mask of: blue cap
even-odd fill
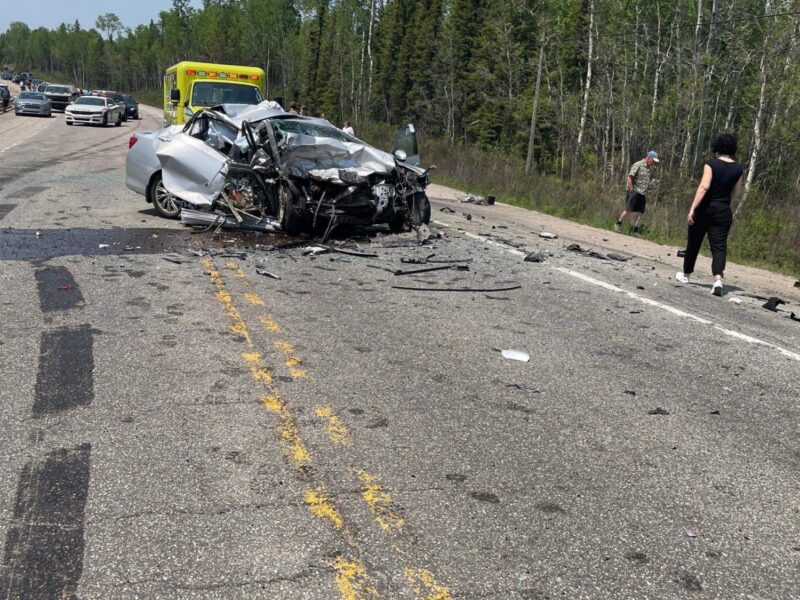
[[[654,162],[658,163],[660,162],[658,158],[657,152],[651,150],[647,152],[647,157],[651,158]]]

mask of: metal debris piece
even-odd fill
[[[530,362],[530,356],[527,352],[513,349],[504,349],[501,353],[504,358],[524,362]]]
[[[305,248],[303,252],[304,256],[315,256],[326,253],[331,251],[330,247],[324,246],[309,246]]]
[[[473,195],[468,193],[460,196],[459,197],[460,202],[465,203],[470,203],[478,205],[483,205],[487,204],[487,199],[481,196]]]
[[[693,538],[697,537],[696,533],[695,533],[690,529],[683,527],[683,532],[686,537]]]
[[[423,223],[416,228],[416,233],[417,241],[421,244],[427,241],[432,237],[432,233],[426,224]]]
[[[540,251],[536,251],[530,253],[525,257],[524,262],[528,262],[541,263],[545,262],[547,255],[545,252]]]
[[[98,244],[98,248],[100,249],[104,249],[109,247],[109,244]]]
[[[469,221],[473,220],[472,219],[472,215],[464,212],[464,213],[461,214]]]
[[[440,212],[442,212],[450,214],[454,214],[457,212],[456,211],[449,207],[445,207],[447,206],[440,208]]]
[[[625,262],[631,259],[631,257],[629,256],[624,255],[616,253],[609,253],[606,255],[609,259],[621,262]]]
[[[774,312],[778,312],[778,306],[787,303],[780,298],[776,297],[770,297],[767,301],[762,307],[767,310]]]
[[[624,390],[624,393],[632,396],[636,396],[637,395],[636,391],[632,390]]]
[[[263,276],[278,280],[281,280],[281,277],[278,275],[265,270],[266,269],[256,268],[256,273]]]
[[[800,322],[800,316],[797,315],[793,312],[791,312],[789,318],[794,321]]]
[[[356,257],[373,258],[378,258],[379,256],[373,253],[367,253],[351,250],[337,248],[331,247],[330,249],[332,252]]]
[[[411,258],[401,258],[401,263],[406,264],[427,264],[430,259],[437,255],[435,254],[431,254],[423,258],[417,258],[413,257]]]
[[[394,289],[412,291],[439,292],[461,292],[484,293],[490,293],[510,291],[521,289],[522,285],[517,285],[515,286],[496,288],[443,288],[421,287],[395,286],[390,286]],[[379,267],[372,266],[375,268],[381,268]]]
[[[183,264],[184,260],[180,259],[182,258],[167,256],[163,256],[162,259],[169,262],[176,264]]]
[[[539,232],[539,238],[550,239],[557,239],[559,235],[550,232],[544,231]]]
[[[212,228],[217,227],[239,230],[270,231],[280,231],[279,222],[267,216],[261,219],[256,219],[246,214],[241,217],[243,221],[240,222],[232,216],[227,216],[205,211],[201,211],[184,208],[181,211],[181,223],[187,226]]]
[[[243,261],[247,259],[247,253],[243,252],[224,251],[222,252],[218,252],[213,254],[213,256],[223,258],[235,258]]]
[[[676,254],[678,258],[679,257],[685,257],[686,253],[686,250],[678,250]]]
[[[668,415],[670,414],[668,410],[662,407],[658,407],[654,409],[649,411],[648,412],[649,415]]]
[[[573,243],[569,245],[565,248],[569,251],[577,252],[581,253],[584,252],[583,248],[578,244],[577,243]]]
[[[430,267],[419,269],[405,271],[401,270],[397,270],[393,271],[395,276],[399,276],[424,273],[437,271],[450,270],[452,267],[449,265],[442,266]]]

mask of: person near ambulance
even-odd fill
[[[635,217],[633,234],[636,238],[640,236],[639,230],[642,217],[646,209],[646,195],[653,182],[650,167],[660,162],[657,153],[651,149],[644,158],[631,166],[626,182],[627,195],[626,200],[626,207],[615,224],[614,228],[616,232],[620,232],[624,220],[630,215]]]

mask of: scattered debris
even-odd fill
[[[326,246],[309,246],[304,248],[303,255],[306,256],[316,256],[320,254],[324,254],[330,252],[330,248]]]
[[[602,260],[609,260],[610,257],[595,251],[582,248],[578,243],[574,243],[567,246],[566,249],[573,252],[584,254],[588,256]],[[617,254],[614,260],[618,260],[623,261],[629,260],[630,257],[626,257],[622,255]]]
[[[686,251],[684,250],[678,250],[676,254],[677,257],[685,257],[686,253]]]
[[[539,237],[541,238],[548,239],[557,239],[559,235],[550,232],[544,231],[540,231],[539,233]]]
[[[450,270],[452,266],[448,265],[438,266],[412,270],[402,271],[404,270],[397,270],[393,271],[395,276],[401,276],[415,274],[446,270]]]
[[[487,294],[485,296],[487,299],[505,301],[509,301],[511,297],[503,296],[492,296]]]
[[[426,224],[423,223],[416,228],[416,235],[418,243],[422,244],[430,239],[432,235],[432,233]]]
[[[282,278],[278,275],[261,268],[256,268],[256,273],[259,275],[265,276],[273,279],[280,280]]]
[[[719,415],[721,414],[719,410],[715,410],[708,413],[711,415]]]
[[[624,390],[624,393],[632,396],[636,396],[637,395],[636,391],[632,390]]]
[[[496,288],[442,288],[422,287],[390,286],[394,289],[413,291],[440,292],[461,292],[484,293],[492,293],[510,291],[521,289],[522,285],[515,285],[515,286]]]
[[[629,256],[624,255],[615,253],[610,253],[606,255],[609,259],[621,262],[625,262],[631,259],[631,257]]]
[[[486,197],[486,203],[489,205],[494,205],[496,200],[495,196],[492,196],[490,195]]]
[[[472,215],[468,213],[465,212],[461,214],[469,221],[473,220],[472,219]]]
[[[184,260],[180,258],[176,257],[168,256],[163,256],[162,259],[169,262],[176,264],[183,264]]]
[[[190,253],[195,256],[199,257],[203,257],[206,256],[206,252],[202,250],[191,250]]]
[[[789,318],[794,321],[800,322],[800,316],[797,315],[793,312],[792,311]]]
[[[683,527],[683,532],[686,537],[693,538],[697,537],[696,533],[695,533],[690,529]]]
[[[545,252],[539,251],[535,251],[530,253],[525,257],[524,262],[528,262],[541,263],[545,262],[547,255]]]
[[[729,302],[739,305],[740,304],[742,304],[743,300],[742,302],[741,298],[735,297],[733,297],[729,299]]]
[[[794,283],[794,287],[796,288],[800,288],[800,280],[798,280],[798,281]]]
[[[488,203],[487,198],[480,196],[470,194],[466,193],[458,197],[459,201],[463,203],[470,203],[478,205],[485,205]],[[492,198],[492,205],[494,202],[494,197],[490,197]]]
[[[223,252],[218,252],[213,254],[213,256],[221,258],[235,258],[244,261],[247,259],[247,252],[239,252],[225,251]]]
[[[35,235],[37,236],[35,237],[41,237],[41,235],[42,235],[40,231],[36,231]],[[799,285],[798,287],[800,287]]]
[[[445,207],[447,206],[440,208],[440,212],[442,212],[450,214],[455,214],[456,211],[449,207]]]
[[[668,410],[662,407],[658,407],[648,412],[649,415],[668,415],[670,414]]]
[[[523,362],[530,362],[530,356],[527,352],[513,349],[504,349],[501,353],[504,358]]]
[[[328,249],[333,252],[350,256],[358,257],[371,258],[378,258],[378,255],[373,253],[368,253],[351,250],[336,248],[332,247]]]
[[[637,290],[645,290],[644,286],[638,285],[636,287]]]
[[[776,297],[770,297],[767,301],[763,306],[764,309],[774,312],[778,312],[778,306],[787,303],[780,298]]]
[[[98,248],[101,249],[108,248],[109,246],[109,244],[98,244]]]
[[[74,289],[75,286],[71,285],[72,284],[68,284],[66,285],[60,285],[55,288],[59,291],[68,291]]]
[[[577,243],[573,243],[569,245],[565,248],[569,251],[577,252],[581,253],[584,252],[583,248],[578,244]]]

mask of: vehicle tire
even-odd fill
[[[284,232],[291,234],[297,234],[303,229],[304,221],[303,216],[298,214],[297,210],[296,201],[293,197],[289,188],[285,185],[280,185],[278,189],[278,204],[277,217]]]
[[[139,120],[139,115],[138,110],[137,110],[134,116],[135,121],[136,120]]]
[[[181,211],[181,204],[178,198],[170,194],[164,187],[160,171],[155,177],[148,190],[148,198],[159,215],[165,218],[172,219],[177,219]]]
[[[122,122],[121,116],[118,116],[116,123],[115,121],[115,126],[117,127],[121,126]]]
[[[73,124],[72,122],[66,121],[66,125],[68,126],[72,126]]]
[[[103,127],[106,127],[108,124],[108,117],[107,113],[103,115],[102,124]]]
[[[431,207],[430,202],[425,192],[417,192],[410,197],[410,204],[409,208],[411,212],[411,217],[412,223],[416,226],[423,224],[427,225],[430,221],[431,213]]]

